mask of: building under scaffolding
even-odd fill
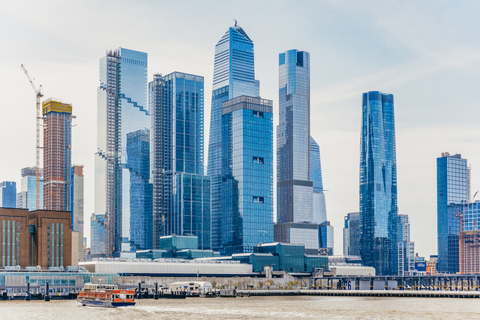
[[[460,259],[459,264],[460,274],[476,274],[480,273],[480,230],[473,230],[471,231],[464,231],[459,234],[460,239],[459,243],[460,247],[459,254]]]
[[[44,210],[71,211],[71,190],[70,186],[71,168],[71,151],[72,105],[49,99],[43,101],[44,135],[44,186],[43,190],[44,194]]]

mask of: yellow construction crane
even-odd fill
[[[40,143],[40,130],[41,124],[40,122],[42,118],[40,104],[40,100],[43,96],[42,92],[42,85],[39,86],[38,91],[33,81],[24,65],[22,63],[21,68],[25,73],[31,85],[35,92],[36,98],[36,210],[40,210],[40,152],[41,148]]]

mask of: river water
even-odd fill
[[[137,305],[133,307],[113,308],[83,307],[76,301],[0,301],[0,319],[83,319],[87,320],[120,319],[239,319],[414,319],[480,319],[480,299],[429,298],[357,297],[281,296],[283,297],[208,298],[188,298],[184,300],[171,300],[167,299],[153,300],[137,300]]]

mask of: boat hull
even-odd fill
[[[99,307],[111,307],[111,308],[115,307],[119,307],[134,306],[136,302],[115,302],[100,300],[79,299],[77,299],[78,302],[82,304],[82,306]]]

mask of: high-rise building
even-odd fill
[[[21,184],[20,190],[17,194],[17,208],[22,208],[27,209],[30,211],[36,210],[36,167],[27,167],[21,169]],[[43,183],[39,183],[39,201],[40,211],[43,207]],[[43,168],[40,171],[40,179],[43,179]]]
[[[313,138],[314,137],[310,137],[310,173],[313,184],[313,219],[312,221],[319,224],[327,221],[326,205],[325,200],[325,196],[323,188],[323,182],[321,166],[320,154],[320,150],[319,146]]]
[[[7,208],[16,208],[16,182],[10,181],[3,181],[5,182],[0,182],[0,207]]]
[[[221,249],[222,237],[222,183],[221,179],[222,173],[222,103],[228,100],[244,95],[252,97],[259,97],[259,81],[255,80],[254,63],[254,45],[252,41],[241,27],[236,24],[229,28],[216,45],[215,52],[210,129],[209,141],[207,174],[211,177],[211,204],[212,228],[211,232],[212,236],[212,247],[215,251]]]
[[[151,202],[152,195],[148,191],[149,175],[142,174],[150,156],[150,152],[145,144],[128,139],[128,135],[137,132],[137,136],[144,136],[150,127],[150,118],[147,106],[147,53],[121,48],[112,51],[108,51],[105,57],[100,59],[100,85],[97,91],[97,149],[95,165],[95,213],[107,216],[107,247],[106,251],[108,255],[122,251],[131,251],[130,232],[131,213],[136,217],[145,217],[144,221],[151,221],[152,211],[148,211],[151,206],[145,204]],[[129,141],[144,147],[138,148],[128,144]],[[133,157],[138,163],[134,163]]]
[[[360,167],[360,208],[361,242],[360,254],[364,265],[375,267],[377,275],[396,275],[398,267],[397,226],[397,188],[396,165],[395,129],[394,118],[394,102],[392,94],[386,94],[376,91],[372,91],[363,94],[361,144]]]
[[[90,221],[91,225],[90,232],[90,240],[91,244],[90,253],[93,255],[97,255],[106,254],[106,241],[107,229],[105,216],[101,214],[92,214]]]
[[[43,170],[43,197],[45,210],[71,211],[71,151],[72,109],[72,105],[50,99],[46,99],[42,104],[43,115],[44,119]]]
[[[344,218],[343,241],[343,253],[345,256],[350,255],[360,256],[360,212],[354,212],[352,213],[348,213]]]
[[[325,252],[329,255],[333,255],[334,253],[334,231],[333,226],[331,226],[329,221],[323,221],[319,226],[319,232],[318,236],[319,240],[319,250]]]
[[[462,159],[460,154],[451,155],[445,151],[437,160],[437,225],[438,247],[438,271],[442,273],[449,273],[453,274],[459,272],[459,240],[458,235],[460,231],[459,219],[454,216],[459,210],[459,204],[466,203],[469,199],[469,185],[467,159]]]
[[[222,252],[227,255],[237,253],[254,252],[254,248],[260,243],[268,243],[273,242],[273,101],[247,96],[239,96],[223,103],[222,120],[222,147],[223,159],[222,168],[223,172],[222,179]]]
[[[71,197],[72,223],[71,230],[78,233],[78,255],[79,259],[83,260],[84,254],[84,245],[83,241],[84,237],[84,174],[83,172],[84,166],[74,165],[71,169],[71,182],[72,180],[71,189]]]
[[[410,240],[410,226],[409,222],[408,215],[403,214],[399,214],[398,217],[397,233],[398,239],[398,275],[405,276],[413,275],[415,268],[415,255],[414,242]]]
[[[204,175],[204,77],[179,72],[175,72],[163,77],[155,75],[153,80],[149,85],[152,116],[152,179],[154,191],[154,213],[155,229],[163,235],[193,235],[198,237],[198,246],[202,249],[211,249],[210,226],[210,177]],[[155,238],[157,249],[159,238]]]
[[[316,254],[319,248],[319,224],[323,214],[320,196],[315,197],[315,205],[317,210],[314,214],[314,191],[312,177],[310,135],[310,57],[308,52],[293,49],[279,55],[279,124],[277,128],[277,221],[274,232],[275,241],[304,244],[306,252]],[[313,170],[317,178],[317,190],[320,194],[320,185],[317,173]],[[318,149],[318,160],[315,156],[318,166],[315,170],[320,170]]]

